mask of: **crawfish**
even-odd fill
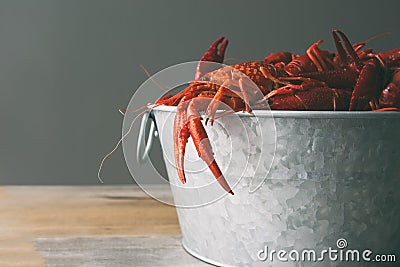
[[[199,156],[207,165],[221,186],[228,192],[233,194],[232,190],[223,175],[213,155],[212,148],[203,124],[200,112],[205,110],[206,118],[205,123],[214,123],[216,110],[221,109],[221,103],[225,104],[224,109],[233,112],[243,111],[252,113],[251,107],[266,108],[265,100],[267,100],[271,109],[290,110],[363,110],[383,108],[390,110],[400,106],[400,72],[391,75],[393,69],[398,69],[400,60],[400,48],[388,52],[373,54],[371,49],[360,50],[366,42],[352,45],[342,31],[334,30],[332,34],[337,50],[336,54],[328,51],[319,49],[322,39],[311,45],[304,55],[298,56],[288,52],[273,53],[266,57],[263,62],[257,61],[241,63],[211,71],[206,61],[210,61],[222,63],[228,42],[222,37],[216,40],[210,47],[201,59],[197,67],[194,81],[185,89],[176,95],[160,98],[155,105],[170,105],[177,106],[177,112],[174,121],[174,151],[176,166],[180,180],[185,184],[184,158],[187,141],[191,136]],[[391,82],[385,86],[388,76],[392,77]],[[250,80],[255,86],[248,85]],[[197,100],[208,99],[208,102]]]
[[[276,76],[288,76],[288,70],[274,65],[267,61],[262,62],[256,61],[241,63],[209,72],[204,71],[209,69],[204,59],[222,63],[227,43],[222,36],[213,43],[204,55],[199,63],[195,76],[195,81],[190,84],[186,89],[172,97],[162,98],[156,102],[156,105],[177,105],[177,113],[174,120],[174,152],[177,172],[182,183],[186,182],[184,167],[184,159],[186,144],[191,136],[199,156],[209,167],[211,171],[223,188],[229,193],[233,193],[214,158],[211,145],[207,137],[207,134],[201,121],[200,111],[205,109],[206,117],[206,125],[209,121],[212,124],[215,119],[215,113],[220,107],[220,103],[224,103],[228,107],[234,112],[243,111],[250,113],[253,111],[249,107],[253,105],[258,108],[266,108],[264,97],[264,96],[275,90],[279,84],[264,73],[266,73]],[[318,49],[319,42],[311,47],[307,53],[312,59],[325,57],[328,53],[322,52]],[[195,101],[204,98],[212,99],[209,103]],[[249,85],[249,80],[256,85],[256,87]],[[285,101],[286,105],[292,101]],[[293,66],[289,64],[289,69]],[[316,102],[317,98],[312,101]]]
[[[273,82],[265,77],[261,71],[261,67],[277,71],[278,69],[266,63],[254,61],[234,65],[230,67],[225,67],[205,74],[191,84],[180,93],[171,98],[161,99],[155,103],[158,105],[164,104],[175,105],[177,102],[177,113],[174,120],[174,151],[176,166],[180,180],[185,184],[186,180],[184,169],[184,158],[186,146],[189,137],[192,137],[194,143],[199,156],[207,165],[222,187],[229,193],[233,193],[214,158],[211,145],[208,139],[207,134],[201,120],[200,110],[205,110],[206,114],[206,123],[210,122],[212,124],[215,119],[215,113],[222,102],[234,112],[243,111],[251,112],[250,106],[255,103],[273,89]],[[256,88],[247,85],[249,79],[256,84]],[[201,99],[210,99],[210,102],[195,101]]]
[[[377,54],[373,54],[371,49],[360,50],[368,41],[359,43],[352,45],[344,33],[338,30],[333,30],[332,33],[335,45],[337,49],[337,54],[335,55],[323,50],[317,49],[321,41],[316,42],[308,49],[306,54],[298,57],[286,65],[284,69],[288,75],[294,79],[304,79],[306,78],[323,82],[322,87],[327,89],[330,88],[335,91],[332,108],[340,108],[332,110],[343,110],[347,106],[341,105],[335,105],[335,103],[345,102],[348,96],[348,91],[342,90],[351,90],[351,96],[348,110],[365,110],[376,109],[380,107],[396,106],[394,100],[397,100],[399,94],[396,86],[397,77],[393,75],[393,82],[384,90],[387,79],[391,72],[390,69],[399,68],[400,56],[400,49],[396,49],[386,52]],[[316,105],[305,105],[305,102],[309,102],[313,99],[317,99],[318,92],[321,92],[321,84],[313,87],[308,84],[308,86],[301,86],[302,89],[315,90],[311,92],[304,91],[298,92],[293,92],[287,89],[294,89],[296,86],[291,85],[277,91],[267,97],[270,101],[274,100],[275,104],[271,105],[271,109],[299,109],[312,110],[316,109],[321,110],[325,110],[327,106],[325,101],[330,98],[320,98],[320,106]],[[298,103],[293,106],[294,97],[297,98]],[[328,95],[333,93],[328,90],[325,90]],[[390,103],[386,99],[393,99]],[[282,102],[277,100],[282,98]],[[276,102],[280,102],[279,106]]]

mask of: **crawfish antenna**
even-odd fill
[[[134,123],[137,119],[139,117],[143,114],[148,110],[148,108],[138,114],[132,121],[126,133],[124,133],[120,139],[118,141],[112,150],[103,157],[100,163],[100,166],[99,166],[97,175],[98,179],[101,183],[104,183],[102,179],[101,178],[101,171],[105,161],[118,149],[122,142],[128,135],[131,131]],[[138,109],[134,110],[119,109],[120,113],[124,115],[124,116],[129,112],[136,112],[146,107],[147,106],[143,106]]]
[[[368,43],[374,40],[384,36],[386,35],[390,35],[393,33],[391,32],[384,32],[382,33],[381,33],[371,37],[365,41],[364,42],[364,43]]]
[[[158,88],[167,93],[168,93],[168,90],[167,90],[161,86],[158,82],[153,79],[151,74],[150,73],[146,68],[144,65],[140,64],[140,66],[147,76]]]
[[[356,52],[360,50],[362,48],[368,43],[383,36],[393,34],[390,32],[385,32],[378,34],[369,38],[366,40],[365,41],[354,44],[353,46]]]

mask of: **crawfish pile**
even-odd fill
[[[215,41],[201,59],[198,65],[194,81],[185,89],[176,95],[163,97],[154,104],[161,105],[177,106],[177,112],[174,123],[174,151],[177,171],[181,181],[185,184],[184,160],[185,150],[187,141],[191,136],[199,155],[206,163],[222,187],[229,193],[233,193],[214,158],[211,145],[202,122],[200,113],[204,110],[206,118],[205,123],[213,123],[217,110],[223,109],[221,103],[230,108],[233,112],[244,111],[251,113],[253,108],[260,109],[266,108],[266,102],[274,110],[362,111],[398,111],[400,107],[400,48],[385,52],[375,53],[369,48],[365,48],[366,42],[352,44],[340,30],[333,30],[332,34],[337,51],[333,53],[319,48],[322,40],[318,41],[310,46],[304,55],[298,55],[288,52],[279,52],[270,54],[262,61],[245,62],[211,71],[206,63],[210,61],[222,63],[228,42],[222,37]],[[243,77],[232,75],[232,69],[236,70],[244,75],[254,83],[262,94],[262,99],[257,98],[253,90],[246,89],[246,83]],[[199,99],[210,99],[207,103],[195,101]]]

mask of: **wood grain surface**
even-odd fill
[[[128,185],[124,186],[6,186],[0,188],[0,267],[15,266],[44,266],[43,256],[36,250],[34,240],[38,238],[66,237],[121,237],[144,236],[180,235],[180,231],[175,208],[159,202],[149,197],[138,188],[134,186]],[[170,197],[168,188],[155,186],[153,191],[166,198]]]
[[[181,244],[181,236],[142,236],[138,237],[87,237],[45,238],[39,238],[35,239],[36,248],[43,256],[45,261],[46,267],[128,267],[132,266],[137,267],[209,267],[212,266],[195,258],[185,252]]]

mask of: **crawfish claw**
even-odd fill
[[[200,158],[206,163],[216,179],[221,186],[229,193],[233,195],[234,194],[224,177],[213,155],[212,147],[207,134],[203,125],[201,121],[201,116],[198,111],[196,106],[196,102],[192,100],[189,105],[187,111],[188,126],[192,139]]]
[[[224,56],[226,48],[228,44],[228,40],[223,37],[223,36],[214,41],[202,57],[197,67],[195,76],[195,80],[197,80],[201,77],[208,72],[212,71],[214,69],[210,69],[210,68],[209,64],[203,62],[207,61],[210,62],[222,63],[224,59]]]
[[[200,60],[201,61],[209,61],[221,63],[223,62],[224,56],[225,51],[228,44],[228,40],[223,37],[223,36],[219,38],[213,43],[211,45],[207,51]],[[217,47],[220,46],[219,48]]]
[[[174,153],[176,165],[177,172],[180,179],[183,184],[187,183],[184,170],[184,157],[186,146],[188,140],[190,135],[189,130],[186,123],[187,115],[187,110],[188,102],[187,100],[188,96],[184,96],[177,107],[177,113],[174,120]]]

